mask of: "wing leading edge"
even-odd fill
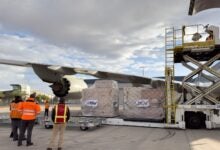
[[[51,83],[52,82],[56,81],[63,76],[66,75],[82,74],[89,75],[102,79],[108,79],[120,81],[125,82],[129,82],[139,84],[151,84],[153,79],[144,77],[132,75],[123,74],[110,72],[87,69],[72,67],[60,66],[45,64],[34,63],[21,61],[13,60],[0,59],[0,64],[11,65],[15,66],[28,67],[32,67],[34,71],[43,81]]]

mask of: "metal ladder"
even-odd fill
[[[174,82],[174,49],[176,45],[176,30],[173,29],[175,28],[166,28],[165,31],[165,90],[166,102],[165,106],[166,110],[166,123],[168,124],[175,123],[175,115],[176,111],[175,98],[175,93],[174,85],[173,80]]]

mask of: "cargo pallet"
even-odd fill
[[[110,125],[126,126],[130,126],[143,127],[161,128],[172,128],[185,129],[185,125],[184,122],[180,122],[177,124],[172,124],[151,122],[147,122],[133,121],[128,121],[121,118],[106,118],[103,123],[103,124]]]
[[[71,116],[67,124],[67,127],[78,127],[81,129],[79,130],[85,131],[91,128],[100,127],[101,127],[101,126],[106,118],[98,117],[91,117],[75,116]],[[47,118],[46,119],[42,118],[41,120],[41,124],[47,129],[53,128],[53,121],[52,123],[51,119]]]

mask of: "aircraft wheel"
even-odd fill
[[[88,127],[84,126],[80,126],[80,130],[83,131],[85,131],[89,129]]]
[[[50,129],[54,127],[51,125],[45,125],[45,129]]]

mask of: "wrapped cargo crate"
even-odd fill
[[[83,116],[88,116],[107,117],[114,117],[119,115],[119,104],[118,106],[119,91],[117,87],[117,82],[109,80],[104,80],[102,83],[102,80],[98,80],[98,81],[99,82],[94,84],[96,85],[91,88],[84,89],[82,93],[81,105],[82,113]],[[106,88],[105,86],[106,84]]]
[[[124,119],[133,120],[140,120],[138,121],[145,120],[154,120],[156,121],[163,120],[165,116],[165,112],[163,106],[163,105],[165,98],[163,89],[158,89],[160,88],[154,89],[155,88],[137,87],[131,87],[127,88],[124,88],[124,107],[122,113],[122,115]]]

